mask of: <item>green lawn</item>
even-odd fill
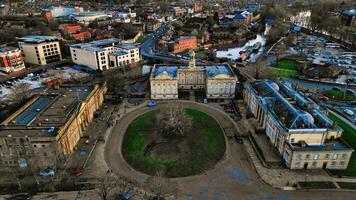
[[[149,37],[145,35],[141,36],[140,36],[136,42],[137,44],[141,44],[145,42],[145,41],[149,39]]]
[[[333,189],[337,187],[331,182],[325,181],[313,181],[311,182],[299,182],[299,185],[304,189]]]
[[[332,99],[338,100],[355,101],[356,101],[356,95],[350,94],[351,93],[346,93],[345,98],[344,100],[343,98],[344,92],[337,90],[326,90],[322,92],[324,95]]]
[[[299,63],[293,60],[284,59],[280,59],[282,60],[279,60],[277,64],[272,67],[277,68],[289,70],[297,70],[297,69],[299,65]]]
[[[347,189],[356,190],[356,183],[350,182],[337,182],[339,186],[343,189]]]
[[[202,59],[206,59],[208,56],[207,52],[204,50],[200,50],[202,51],[197,51],[195,57],[198,58]]]
[[[192,117],[193,127],[192,131],[188,132],[186,138],[187,146],[188,150],[182,150],[190,153],[186,155],[188,160],[172,159],[160,159],[151,154],[145,155],[145,147],[152,142],[152,135],[157,130],[155,129],[157,121],[156,120],[156,114],[158,114],[159,110],[148,112],[136,118],[129,126],[124,137],[122,148],[123,156],[134,166],[142,166],[137,168],[149,173],[161,169],[168,169],[177,176],[183,176],[195,174],[200,172],[212,161],[217,159],[222,153],[225,148],[225,143],[222,131],[218,123],[205,113],[191,108],[186,108],[185,110],[188,116]],[[173,138],[173,141],[181,141],[181,139],[177,140]],[[183,149],[178,150],[178,152]]]
[[[123,147],[123,151],[132,159],[142,161],[147,163],[149,167],[162,167],[166,166],[173,167],[176,165],[179,165],[179,161],[175,160],[162,160],[158,159],[153,156],[146,157],[144,154],[144,149],[146,145],[150,143],[150,141],[146,139],[142,133],[146,130],[146,127],[150,125],[153,121],[154,113],[158,111],[152,111],[142,115],[134,120],[130,125],[127,130],[127,132],[124,137]]]
[[[295,77],[300,75],[300,73],[298,71],[286,69],[279,68],[273,67],[268,67],[267,70],[272,74],[275,76],[280,77]]]
[[[345,123],[340,119],[334,115],[330,113],[329,116],[330,120],[331,119],[339,125],[344,131],[342,135],[342,137],[352,148],[356,150],[356,130],[351,127]],[[332,170],[331,172],[334,174],[344,176],[349,176],[356,177],[356,157],[355,152],[354,152],[351,157],[347,170],[340,171],[338,170]]]

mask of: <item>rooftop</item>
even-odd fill
[[[81,43],[70,45],[70,47],[78,48],[87,50],[88,51],[102,51],[106,50],[102,48],[107,47],[111,47],[116,45],[121,42],[120,41],[120,40],[116,38],[108,38],[110,39],[105,39],[93,41],[88,43]]]
[[[356,8],[349,8],[351,9],[346,9],[342,11],[342,14],[349,16],[356,16]]]
[[[328,129],[332,129],[341,130],[339,127],[335,127],[332,121],[325,114],[320,111],[320,107],[313,102],[302,94],[297,91],[290,85],[288,83],[278,82],[278,84],[272,81],[266,80],[259,80],[245,85],[246,88],[254,91],[259,99],[261,100],[262,104],[269,112],[280,124],[284,128],[291,132],[292,131],[296,131],[308,129],[313,129],[314,132],[320,131],[322,132]]]
[[[207,75],[210,77],[214,77],[220,74],[233,75],[233,73],[230,67],[226,65],[208,65],[210,66],[206,66]]]
[[[58,39],[57,37],[53,36],[45,36],[33,35],[29,35],[31,36],[28,36],[17,38],[18,42],[19,41],[30,43],[40,43],[53,41],[57,41]]]
[[[19,113],[15,113],[3,122],[1,123],[2,127],[0,127],[0,134],[17,134],[22,130],[26,130],[26,135],[29,128],[35,133],[46,133],[51,132],[55,137],[55,130],[64,125],[75,112],[79,111],[82,102],[86,100],[86,99],[94,88],[86,85],[81,86],[65,86],[58,89],[52,88],[48,90],[45,94],[36,96],[21,108],[19,109]]]
[[[292,148],[293,150],[298,151],[304,151],[302,152],[309,151],[324,151],[322,152],[329,151],[338,151],[336,150],[346,151],[344,150],[354,151],[344,140],[340,139],[335,139],[333,140],[328,140],[323,143],[324,144],[318,145],[305,145],[305,146],[300,143],[291,143],[293,144],[288,143]]]
[[[177,73],[179,66],[157,66],[153,69],[155,70],[151,73],[153,73],[153,77],[157,77],[159,75],[163,73],[166,73],[173,78],[177,78]]]
[[[230,67],[227,65],[197,65],[196,68],[200,70],[206,70],[206,72],[209,78],[212,78],[220,74],[224,74],[232,76],[235,76],[232,71]],[[156,65],[152,73],[153,73],[153,77],[155,77],[163,73],[163,72],[167,72],[171,77],[176,78],[178,70],[190,69],[189,68],[189,66],[185,65]]]

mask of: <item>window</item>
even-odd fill
[[[47,153],[45,152],[44,151],[43,156],[47,156]]]
[[[36,145],[32,145],[36,148],[38,146]]]
[[[336,160],[338,156],[336,155],[338,154],[333,154],[332,159],[335,160]]]
[[[345,162],[344,161],[340,161],[339,165],[341,166],[345,165]]]
[[[319,159],[319,155],[317,154],[315,155],[314,156],[314,160],[318,160]]]
[[[316,167],[317,166],[317,162],[313,162],[312,165],[312,167]]]
[[[295,164],[295,168],[300,168],[300,162],[296,162]]]
[[[307,161],[308,160],[310,159],[310,155],[308,153],[306,156]]]
[[[336,164],[336,162],[334,161],[332,161],[331,166],[335,166]]]
[[[43,147],[45,147],[44,143],[42,146]]]
[[[330,158],[330,154],[325,154],[325,159],[329,159]]]
[[[300,155],[299,153],[296,157],[297,161],[300,161],[302,157],[301,153]]]
[[[342,159],[346,159],[347,158],[347,154],[342,154]]]

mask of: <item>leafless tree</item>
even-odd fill
[[[130,194],[132,197],[134,190],[133,183],[130,181],[125,177],[117,177],[110,172],[108,170],[108,173],[103,177],[99,178],[99,181],[96,189],[96,193],[97,193],[101,200],[107,200],[110,195],[114,192],[115,192],[119,195],[117,197],[120,199],[125,199],[125,194]]]
[[[168,110],[162,112],[158,115],[157,119],[160,123],[159,128],[161,134],[167,136],[180,135],[182,136],[188,130],[192,127],[192,121],[190,117],[186,114],[185,110],[182,106],[178,105],[174,105],[172,104]]]

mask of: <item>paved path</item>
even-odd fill
[[[175,199],[265,199],[348,199],[356,200],[356,193],[352,192],[326,191],[315,191],[311,192],[303,191],[282,191],[271,187],[263,182],[257,174],[244,145],[241,145],[231,140],[227,140],[227,149],[224,157],[215,167],[200,175],[192,176],[183,178],[167,179],[173,195]],[[135,110],[123,116],[113,128],[113,130],[108,137],[105,148],[104,155],[105,160],[110,169],[116,174],[120,176],[125,176],[135,181],[141,186],[145,188],[149,188],[151,176],[144,174],[133,169],[123,158],[120,150],[123,136],[130,122],[138,116],[145,112],[151,110],[146,107],[140,107]],[[220,123],[226,124],[231,122],[231,126],[235,126],[226,115],[221,112],[202,104],[191,102],[185,102],[184,104],[207,113],[212,116]],[[157,104],[159,108],[162,103],[161,102]]]

